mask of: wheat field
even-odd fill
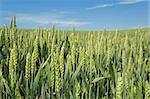
[[[105,30],[99,31],[79,31],[74,28],[69,31],[56,29],[54,25],[51,29],[46,29],[40,28],[31,30],[17,28],[16,17],[14,17],[11,21],[9,26],[5,25],[0,28],[0,99],[67,99],[150,99],[150,34],[149,29],[118,30],[110,31]]]

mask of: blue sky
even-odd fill
[[[150,27],[150,23],[149,4],[149,0],[0,0],[0,25],[7,24],[9,24],[12,16],[17,16],[17,21],[18,27],[23,28],[33,28],[42,27],[49,28],[54,24],[55,24],[57,28],[71,29],[74,25],[77,29],[82,29],[86,30],[93,29],[101,30],[102,29],[124,29],[140,27]]]

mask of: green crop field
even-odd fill
[[[108,30],[98,31],[79,31],[74,28],[69,31],[56,29],[53,25],[52,29],[43,29],[41,28],[29,30],[17,28],[16,22],[16,18],[14,17],[11,22],[9,26],[5,25],[6,26],[0,28],[0,99],[67,99],[150,99],[150,29],[148,28],[142,29],[122,30],[106,31]]]

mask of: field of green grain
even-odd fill
[[[67,99],[150,99],[150,29],[119,30],[111,31],[104,30],[102,31],[79,31],[74,28],[71,31],[55,29],[55,26],[51,29],[44,29],[40,28],[32,30],[18,29],[16,23],[16,18],[14,17],[10,24],[0,28],[0,99]]]

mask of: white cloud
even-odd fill
[[[139,3],[147,0],[122,0],[124,1],[117,3],[120,4],[132,4]]]
[[[85,22],[73,21],[53,21],[54,24],[59,24],[68,26],[72,25],[70,26],[80,26],[93,24],[90,22]]]
[[[96,9],[101,8],[109,7],[117,5],[122,5],[133,4],[143,2],[148,0],[120,0],[119,2],[115,3],[106,4],[102,4],[90,7],[86,8],[86,10],[92,10]]]
[[[91,22],[77,21],[73,20],[75,19],[70,19],[68,15],[67,16],[66,12],[61,13],[63,12],[53,13],[54,14],[49,13],[45,12],[47,13],[30,14],[20,13],[15,13],[12,15],[16,15],[17,19],[17,22],[21,22],[22,23],[27,22],[31,22],[41,25],[41,26],[51,24],[56,24],[64,26],[81,26],[93,24]],[[8,21],[9,19],[10,21],[10,17],[6,17]],[[69,13],[68,11],[67,13]]]
[[[107,7],[114,6],[114,4],[100,4],[102,5],[98,5],[91,7],[85,9],[90,10],[91,10],[99,8],[103,8]]]

